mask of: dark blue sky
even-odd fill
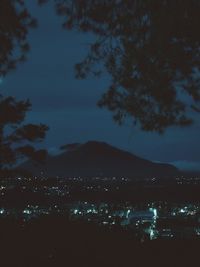
[[[31,50],[28,61],[24,64],[18,67],[17,70],[7,76],[0,86],[3,94],[13,95],[20,99],[30,98],[33,106],[31,111],[27,116],[27,121],[37,123],[41,122],[49,125],[50,129],[43,146],[48,148],[51,153],[56,153],[59,146],[67,143],[76,142],[85,142],[89,140],[95,140],[104,141],[145,158],[156,161],[169,162],[173,163],[182,168],[196,169],[200,170],[200,144],[199,140],[200,124],[199,118],[192,127],[180,129],[181,128],[174,128],[167,130],[165,134],[161,136],[157,134],[140,132],[140,130],[132,127],[131,123],[124,126],[117,126],[112,120],[112,115],[108,110],[97,108],[96,103],[109,84],[109,78],[106,74],[99,79],[89,77],[85,80],[76,80],[74,76],[74,64],[82,60],[87,52],[88,43],[92,40],[92,36],[73,31],[69,32],[62,30],[61,25],[61,19],[55,15],[54,6],[48,5],[40,8],[33,4],[33,0],[29,7],[33,15],[38,19],[39,25],[37,29],[30,32],[29,38],[31,46]]]

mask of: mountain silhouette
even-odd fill
[[[68,145],[61,146],[64,152],[55,156],[48,155],[45,165],[34,164],[31,160],[25,163],[20,167],[31,172],[35,175],[40,175],[41,173],[45,176],[50,177],[55,176],[68,177],[73,176],[90,177],[99,176],[104,177],[109,176],[137,178],[142,177],[164,177],[169,178],[178,174],[178,169],[170,164],[156,163],[149,161],[117,148],[116,148],[104,142],[90,141],[84,144]]]

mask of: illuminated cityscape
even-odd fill
[[[57,215],[63,215],[68,217],[70,221],[80,221],[89,222],[110,229],[119,227],[129,232],[132,237],[142,241],[160,239],[196,239],[200,238],[200,201],[173,199],[137,200],[125,194],[124,200],[121,197],[121,192],[126,194],[127,186],[137,186],[138,181],[130,182],[130,180],[123,177],[119,178],[114,177],[101,179],[95,177],[91,179],[77,178],[55,178],[50,179],[33,177],[31,178],[17,177],[19,178],[8,178],[2,179],[0,190],[1,203],[0,212],[0,217],[5,218],[10,218],[21,219],[26,222],[42,216]],[[200,184],[200,179],[194,178],[176,178],[170,187],[179,186],[179,191],[184,184],[196,185]],[[155,179],[144,179],[143,186],[157,188],[169,187],[166,181],[155,184]],[[17,199],[15,205],[10,200],[10,196]],[[111,196],[105,201],[105,195]],[[94,192],[97,199],[92,199]],[[116,197],[112,201],[112,195]]]

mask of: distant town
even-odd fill
[[[161,180],[156,178],[133,180],[123,177],[95,177],[91,178],[79,177],[57,178],[33,177],[25,177],[7,178],[1,179],[0,192],[1,205],[0,208],[0,218],[12,218],[20,220],[24,223],[39,217],[53,215],[65,215],[72,221],[78,221],[94,223],[103,227],[111,228],[120,227],[124,230],[129,232],[132,237],[138,239],[142,242],[146,240],[163,239],[200,239],[200,199],[193,189],[194,186],[198,192],[200,185],[200,177],[177,177],[172,180]],[[193,194],[190,196],[190,187]]]

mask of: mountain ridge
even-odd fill
[[[178,174],[178,169],[174,166],[169,164],[152,162],[137,156],[131,153],[112,146],[104,142],[90,141],[83,144],[76,143],[62,146],[64,152],[55,156],[48,156],[45,165],[36,165],[29,161],[19,166],[24,169],[31,171],[34,175],[38,175],[42,173],[46,176],[59,176],[63,177],[76,176],[88,177],[97,176],[117,176],[115,177],[124,176],[136,178],[137,177],[163,177],[174,176]]]

